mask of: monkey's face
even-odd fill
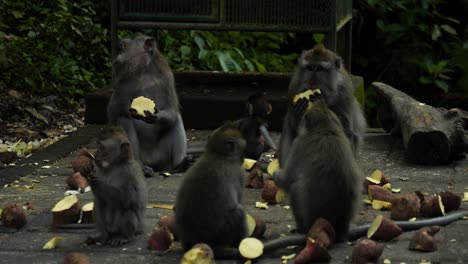
[[[110,167],[114,162],[118,161],[120,154],[120,144],[116,139],[112,138],[108,138],[108,139],[98,141],[97,145],[98,147],[97,151],[95,155],[95,162],[97,166],[103,169],[106,169]]]
[[[119,49],[119,53],[113,62],[116,71],[118,72],[131,73],[150,65],[154,53],[156,49],[156,43],[154,39],[150,37],[143,35],[138,34],[134,39],[125,39],[120,42]]]
[[[308,89],[320,89],[326,97],[332,98],[336,92],[338,79],[340,77],[339,73],[342,66],[341,58],[329,50],[325,49],[321,44],[320,46],[316,46],[311,50],[303,52],[299,61],[299,65],[303,73],[303,81]]]

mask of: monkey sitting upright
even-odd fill
[[[322,99],[317,99],[301,120],[299,126],[298,135],[294,140],[290,149],[289,156],[286,163],[282,165],[282,169],[274,173],[273,177],[276,184],[288,193],[296,222],[298,231],[306,234],[317,218],[321,217],[327,219],[334,227],[338,237],[346,235],[351,221],[360,201],[359,197],[362,184],[362,175],[360,169],[355,160],[351,146],[344,132],[340,121],[334,113]]]
[[[362,111],[354,95],[354,90],[351,78],[344,68],[341,58],[331,51],[325,48],[322,44],[318,44],[313,49],[303,52],[299,60],[298,65],[290,82],[288,90],[288,98],[291,103],[288,109],[283,125],[279,148],[279,159],[281,167],[285,163],[290,151],[291,145],[298,133],[299,124],[307,108],[308,103],[307,99],[301,99],[293,105],[292,100],[294,96],[307,90],[321,89],[320,90],[328,106],[336,115],[340,120],[345,133],[350,142],[354,153],[356,154],[362,144],[362,137],[366,128],[366,121]]]
[[[173,74],[167,62],[156,46],[156,41],[152,38],[138,33],[135,38],[122,40],[120,54],[113,60],[113,92],[109,102],[107,111],[110,124],[122,127],[127,134],[136,160],[140,163],[146,176],[151,176],[153,169],[160,171],[176,169],[183,162],[186,155],[187,144],[185,130],[179,110],[179,104],[174,82]],[[141,116],[130,110],[132,100],[141,96],[146,97],[155,103],[155,113],[145,112],[145,116]]]
[[[243,208],[243,182],[244,172],[242,168],[245,142],[238,128],[238,122],[227,122],[212,134],[208,141],[204,152],[186,173],[178,191],[175,208],[176,232],[185,250],[189,250],[192,246],[198,243],[206,243],[212,247],[216,258],[224,258],[221,252],[222,248],[237,248],[241,240],[247,236],[246,215]]]
[[[245,157],[256,160],[259,159],[264,150],[270,148],[276,150],[276,146],[273,141],[267,129],[266,119],[273,107],[268,102],[265,96],[261,93],[255,93],[249,97],[246,104],[247,116],[240,119],[239,126],[242,134],[246,141]]]
[[[143,216],[146,205],[147,195],[145,180],[140,166],[133,156],[129,142],[123,130],[118,127],[113,127],[108,129],[97,139],[97,150],[94,160],[94,164],[88,167],[82,168],[81,172],[87,179],[94,195],[94,209],[93,214],[96,224],[96,228],[99,234],[97,237],[88,239],[87,244],[98,242],[104,244],[108,244],[112,246],[119,246],[124,244],[134,238],[136,234],[142,233],[143,229]]]

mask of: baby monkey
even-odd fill
[[[97,139],[97,150],[94,160],[94,164],[81,170],[82,175],[86,177],[92,190],[94,197],[94,208],[93,215],[96,222],[96,228],[99,234],[97,237],[87,239],[86,244],[100,243],[115,246],[119,246],[128,242],[138,234],[142,233],[143,225],[143,218],[147,197],[147,193],[144,176],[139,163],[134,159],[128,139],[124,131],[118,127],[110,127]]]
[[[307,110],[299,124],[298,135],[293,141],[287,162],[283,165],[283,169],[276,172],[273,177],[278,186],[282,188],[289,194],[291,205],[299,233],[307,233],[317,218],[321,217],[327,219],[334,227],[338,237],[346,234],[350,223],[358,206],[359,197],[361,186],[361,172],[354,158],[352,147],[344,132],[340,121],[334,112],[330,110],[325,101],[320,96],[311,98],[312,106]]]

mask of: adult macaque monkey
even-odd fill
[[[338,117],[341,121],[344,131],[351,143],[354,153],[356,153],[362,142],[362,136],[366,128],[366,121],[361,109],[354,95],[354,91],[351,78],[344,68],[341,58],[331,51],[325,48],[322,44],[318,44],[313,49],[303,52],[300,58],[296,69],[289,85],[288,96],[291,103],[284,120],[279,149],[279,159],[281,167],[285,164],[293,141],[298,134],[298,130],[299,124],[307,108],[308,102],[307,98],[299,99],[296,103],[291,102],[294,96],[307,90],[312,90],[319,89],[329,107]]]
[[[121,41],[121,50],[118,56],[113,60],[113,93],[109,102],[107,111],[110,124],[117,125],[123,128],[127,134],[136,160],[140,162],[146,176],[151,176],[153,170],[171,170],[177,168],[185,159],[187,146],[185,130],[179,110],[179,103],[175,88],[173,75],[168,63],[156,47],[156,41],[152,38],[138,33],[133,39],[125,39]],[[134,109],[130,110],[132,100],[141,96],[145,97],[155,102],[154,113],[144,110],[144,116],[139,115]]]
[[[99,235],[94,238],[88,238],[87,243],[90,244],[97,242],[114,246],[120,246],[132,240],[135,236],[143,231],[143,217],[147,199],[147,193],[145,180],[140,166],[137,161],[133,158],[131,147],[125,132],[120,127],[112,127],[103,133],[97,140],[97,151],[95,155],[94,162],[88,167],[82,168],[81,172],[87,179],[94,195],[94,208],[93,215]]]
[[[317,218],[321,217],[327,219],[334,227],[338,237],[346,235],[350,223],[359,204],[362,184],[362,174],[356,162],[349,142],[345,135],[340,121],[322,99],[316,99],[313,103],[300,122],[297,136],[294,140],[289,153],[289,157],[281,170],[275,172],[273,178],[277,185],[285,190],[289,195],[298,230],[301,233],[307,233]]]
[[[247,116],[240,119],[239,126],[242,134],[246,141],[245,157],[248,158],[258,160],[265,149],[271,148],[276,150],[276,146],[271,137],[267,129],[267,125],[266,121],[267,117],[271,112],[272,108],[271,104],[267,102],[266,96],[259,92],[254,94],[249,97],[246,103],[246,108]]]
[[[238,128],[238,122],[227,122],[212,134],[208,141],[204,152],[201,156],[186,173],[178,191],[175,208],[176,231],[184,250],[188,250],[197,243],[206,243],[212,247],[216,258],[235,258],[239,256],[237,248],[241,240],[247,236],[247,230],[246,215],[243,208],[243,182],[244,172],[242,168],[245,144],[246,144]]]

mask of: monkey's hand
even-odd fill
[[[309,101],[307,98],[300,98],[300,99],[295,102],[297,103],[294,103],[292,108],[295,116],[299,119],[303,117],[308,107]]]
[[[158,120],[158,116],[157,115],[158,111],[155,106],[154,111],[154,113],[149,112],[151,111],[145,110],[144,112],[145,116],[140,116],[142,115],[138,114],[136,110],[131,108],[129,110],[131,117],[136,119],[141,120],[147,123],[154,123]]]
[[[90,162],[89,162],[87,166],[82,166],[79,171],[81,175],[88,179],[89,178],[93,178],[95,174],[95,166],[94,161]]]

